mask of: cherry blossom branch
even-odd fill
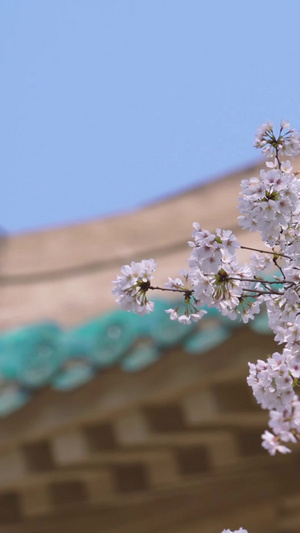
[[[254,143],[255,147],[261,149],[266,159],[267,170],[262,169],[259,176],[242,180],[239,207],[239,225],[250,232],[259,231],[263,244],[271,250],[264,250],[239,244],[235,235],[229,230],[216,229],[214,233],[201,228],[199,223],[193,223],[192,240],[188,242],[191,251],[188,260],[188,268],[175,279],[169,278],[165,287],[156,286],[151,282],[157,264],[151,259],[122,266],[121,274],[114,282],[113,292],[117,301],[123,309],[143,314],[152,312],[155,304],[148,299],[148,290],[184,294],[184,302],[178,308],[166,310],[172,320],[177,320],[182,323],[198,322],[205,314],[205,307],[215,307],[223,316],[241,320],[246,323],[257,315],[263,302],[266,306],[269,325],[275,336],[275,341],[284,345],[282,353],[276,352],[265,361],[260,360],[255,364],[249,362],[249,375],[247,380],[258,403],[270,412],[269,426],[272,431],[264,431],[262,445],[270,454],[291,452],[286,443],[298,441],[300,430],[300,402],[294,390],[300,378],[300,183],[289,160],[283,160],[286,156],[291,158],[300,153],[300,134],[291,128],[288,122],[282,120],[278,134],[274,133],[273,125],[268,121],[258,129]],[[240,264],[236,254],[239,248],[256,252],[248,264]],[[276,267],[281,276],[270,279],[260,279],[270,265]],[[282,265],[277,261],[281,258],[285,260]],[[279,247],[280,251],[276,252],[274,247]]]
[[[161,287],[157,286],[155,287],[150,285],[148,288],[150,290],[159,290],[163,292],[175,292],[187,294],[190,296],[193,294],[193,290],[181,288],[173,288]]]
[[[256,248],[243,245],[241,245],[240,248],[243,249],[251,251],[255,251],[259,253],[272,255],[276,257],[281,257],[286,258],[292,261],[292,258],[289,256],[285,254],[279,253],[280,252],[269,251],[258,249]]]

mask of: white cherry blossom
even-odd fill
[[[278,135],[274,134],[273,123],[267,122],[259,128],[254,141],[255,147],[261,149],[267,160],[267,170],[263,169],[258,177],[242,180],[239,204],[240,213],[239,222],[243,229],[260,232],[265,250],[257,250],[248,264],[240,264],[237,257],[237,251],[241,246],[232,231],[217,228],[214,232],[202,228],[198,222],[193,223],[192,240],[188,242],[190,253],[188,260],[188,269],[181,271],[178,277],[169,277],[162,291],[176,292],[182,296],[182,304],[174,308],[166,309],[171,319],[186,324],[199,321],[205,314],[205,306],[217,308],[223,315],[246,323],[254,318],[263,303],[267,311],[269,324],[276,342],[283,345],[282,352],[276,352],[265,361],[259,360],[255,363],[249,363],[249,374],[247,381],[261,407],[270,411],[269,427],[272,431],[266,431],[263,435],[263,446],[273,456],[276,452],[287,453],[291,450],[285,444],[300,441],[300,403],[294,390],[300,382],[300,182],[289,160],[281,161],[284,156],[293,157],[300,152],[300,134],[291,128],[287,121],[282,121]],[[114,282],[113,292],[117,301],[123,309],[143,314],[153,311],[154,304],[148,298],[148,291],[156,289],[151,285],[156,263],[151,259],[121,267],[121,274]]]
[[[241,527],[237,530],[235,530],[233,531],[229,529],[225,529],[220,533],[247,533],[249,532],[245,529]]]
[[[129,265],[124,265],[121,269],[122,274],[118,276],[114,283],[113,293],[116,298],[116,302],[120,305],[122,309],[135,312],[142,315],[149,313],[154,310],[154,303],[148,300],[146,293],[150,286],[150,281],[153,277],[152,274],[155,270],[156,264],[152,258],[148,260],[143,260],[139,263],[133,262]]]

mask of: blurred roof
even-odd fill
[[[133,260],[154,257],[158,262],[156,281],[162,284],[168,275],[176,275],[179,269],[186,266],[188,251],[187,241],[191,235],[192,222],[199,221],[202,227],[212,230],[218,227],[232,230],[239,236],[243,233],[243,244],[255,246],[259,242],[257,235],[243,232],[237,224],[238,211],[237,207],[240,181],[258,174],[261,164],[239,170],[208,183],[165,199],[128,214],[50,230],[2,238],[0,269],[0,298],[1,302],[0,329],[5,329],[44,320],[54,320],[65,326],[74,326],[103,312],[114,308],[115,304],[111,293],[112,281],[117,275],[121,266]],[[300,158],[296,166],[300,167]]]

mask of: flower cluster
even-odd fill
[[[248,533],[248,531],[242,527],[237,530],[231,531],[233,530],[227,529],[222,531],[222,533]]]
[[[260,174],[260,178],[252,178],[249,180],[242,180],[241,187],[242,188],[239,207],[241,214],[239,218],[239,222],[242,228],[252,231],[260,231],[263,240],[268,246],[273,247],[281,244],[298,223],[300,207],[300,201],[299,197],[300,189],[300,183],[294,174],[284,172],[278,169],[261,170]]]
[[[271,159],[275,157],[284,156],[293,157],[300,152],[300,134],[293,129],[290,128],[290,123],[286,121],[282,121],[280,127],[279,135],[276,137],[273,130],[273,124],[270,122],[264,123],[257,131],[254,143],[254,147],[262,150],[262,152],[267,159]]]
[[[295,443],[297,442],[297,437],[300,427],[300,403],[298,399],[298,396],[294,395],[293,398],[288,407],[282,410],[270,410],[270,418],[269,425],[273,432],[268,431],[266,430],[262,436],[262,445],[271,455],[275,455],[277,451],[284,454],[289,453],[291,450],[282,443],[290,442]]]
[[[129,265],[124,265],[121,269],[122,275],[118,276],[114,283],[113,293],[116,298],[116,302],[120,305],[122,309],[135,312],[141,315],[149,313],[154,310],[154,302],[149,301],[146,294],[151,284],[152,274],[155,270],[156,264],[152,258],[148,260],[143,260],[139,263],[133,262]]]
[[[181,323],[188,324],[199,321],[207,312],[203,309],[199,309],[198,304],[193,293],[191,286],[190,273],[186,269],[182,269],[179,273],[180,277],[174,279],[170,277],[168,278],[168,282],[165,283],[165,289],[170,291],[181,292],[184,294],[184,310],[181,314],[180,307],[167,309],[165,313],[169,314],[171,320],[177,320]]]
[[[213,232],[205,230],[197,223],[193,223],[192,240],[188,242],[190,249],[187,270],[182,271],[177,279],[170,278],[162,290],[181,293],[183,297],[182,307],[167,309],[171,319],[186,323],[199,321],[205,313],[204,307],[215,307],[225,316],[245,322],[252,320],[259,311],[262,303],[266,307],[270,327],[274,333],[275,341],[284,345],[282,353],[276,352],[265,361],[259,360],[256,364],[250,363],[248,382],[258,403],[270,411],[269,430],[263,434],[263,446],[272,454],[277,452],[288,453],[286,443],[300,441],[300,403],[294,390],[300,382],[300,182],[289,160],[281,161],[284,156],[293,157],[300,152],[300,134],[291,128],[288,122],[283,121],[280,126],[279,134],[275,136],[272,124],[268,122],[258,129],[254,144],[267,158],[267,170],[262,170],[259,176],[242,181],[239,205],[240,213],[239,222],[243,229],[260,232],[265,250],[257,250],[248,264],[240,264],[237,257],[237,250],[242,247],[232,231],[217,229]],[[151,284],[152,274],[156,266],[153,259],[122,267],[122,275],[117,278],[113,292],[122,308],[142,314],[150,312],[154,306],[147,298],[147,291],[154,289]],[[271,276],[270,270],[275,270]]]
[[[267,362],[258,360],[256,364],[249,363],[250,373],[247,379],[248,384],[252,387],[254,396],[263,409],[276,410],[280,412],[288,408],[294,395],[293,381],[288,364],[287,359],[284,355],[277,352],[267,359]]]

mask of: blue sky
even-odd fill
[[[300,127],[299,96],[300,92],[299,37],[300,3],[289,0],[284,5],[278,1],[252,1],[148,0],[0,0],[0,61],[1,83],[0,173],[2,184],[0,203],[0,225],[10,233],[47,228],[114,214],[140,206],[256,160],[259,156],[251,146],[258,125],[268,120],[278,123],[281,118],[289,119],[294,127]]]

